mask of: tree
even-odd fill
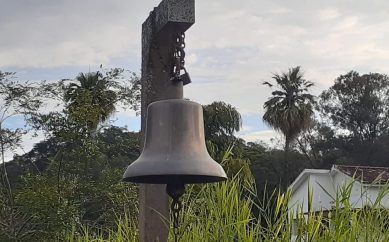
[[[313,86],[314,84],[304,78],[299,66],[297,66],[284,73],[278,74],[274,74],[273,78],[280,89],[272,92],[272,96],[264,104],[265,113],[263,117],[264,122],[271,126],[276,130],[281,131],[285,138],[285,170],[290,170],[288,155],[292,143],[302,131],[307,129],[312,126],[312,121],[314,100],[314,96],[308,93],[309,88]],[[286,173],[285,179],[288,184],[290,179],[290,174]],[[263,84],[273,88],[273,83],[265,82]]]
[[[138,112],[140,101],[140,79],[135,73],[119,68],[113,68],[108,70],[102,69],[99,71],[86,74],[80,73],[75,80],[71,80],[65,79],[59,82],[49,84],[46,91],[52,100],[56,100],[59,106],[63,106],[63,110],[57,111],[51,111],[47,113],[34,116],[30,124],[36,129],[45,131],[46,135],[70,141],[71,137],[74,139],[89,138],[91,134],[96,134],[98,128],[100,124],[108,120],[119,106],[125,110],[132,109]]]
[[[214,102],[208,105],[203,105],[204,123],[205,138],[207,141],[208,147],[215,159],[221,160],[225,152],[232,146],[235,154],[239,147],[244,141],[235,137],[234,133],[240,130],[242,123],[241,115],[239,113],[236,108],[224,102],[218,101],[219,102]]]
[[[36,84],[27,82],[22,83],[22,82],[14,80],[14,73],[10,72],[0,72],[0,148],[0,152],[2,164],[3,176],[4,181],[8,187],[10,198],[12,201],[11,186],[8,176],[5,160],[5,152],[14,150],[19,146],[23,135],[27,133],[25,129],[6,126],[6,122],[12,118],[17,116],[21,116],[26,120],[30,119],[33,114],[38,111],[39,107],[43,104],[40,98]]]
[[[138,157],[140,152],[138,133],[127,132],[123,129],[113,127],[109,128],[100,126],[100,122],[105,122],[119,105],[137,110],[140,97],[140,79],[134,74],[126,75],[123,69],[112,69],[91,74],[80,74],[77,80],[64,80],[57,82],[22,83],[11,80],[12,73],[1,75],[0,90],[0,114],[1,142],[3,150],[17,147],[26,129],[6,129],[2,124],[14,115],[22,115],[28,123],[26,128],[44,131],[47,140],[40,142],[29,152],[20,156],[15,156],[13,161],[7,162],[3,169],[12,177],[13,193],[5,186],[0,185],[0,241],[32,241],[50,240],[55,237],[61,237],[60,233],[65,230],[70,230],[74,223],[90,224],[96,227],[114,228],[116,215],[122,213],[135,217],[137,196],[136,187],[125,184],[118,179],[123,173],[123,168]],[[50,104],[59,104],[54,110],[38,112],[38,108],[44,103],[42,98],[47,97]]]
[[[351,71],[346,74],[340,76],[335,80],[335,84],[326,91],[323,92],[320,96],[319,110],[325,119],[330,122],[337,129],[343,131],[341,135],[347,136],[362,142],[375,139],[381,135],[388,132],[389,128],[389,79],[387,75],[377,73],[373,73],[361,75],[355,71]]]
[[[100,123],[106,121],[116,108],[117,106],[121,105],[125,108],[132,108],[137,111],[140,99],[140,82],[138,77],[134,73],[130,73],[130,76],[126,76],[123,69],[114,68],[104,72],[98,72],[86,74],[81,73],[75,81],[71,80],[63,80],[58,83],[54,83],[48,88],[55,98],[63,103],[64,109],[60,111],[52,111],[48,113],[34,116],[31,123],[35,129],[43,130],[48,137],[54,137],[59,144],[57,152],[52,158],[54,163],[58,162],[57,170],[58,184],[60,183],[60,178],[64,165],[62,162],[65,156],[71,155],[71,152],[64,153],[65,150],[69,151],[76,152],[78,159],[73,161],[82,164],[85,172],[92,167],[93,158],[96,154],[100,154],[97,139],[98,132],[97,128]]]
[[[345,144],[343,140],[336,137],[335,130],[331,129],[326,123],[320,122],[316,120],[313,127],[309,129],[302,132],[296,140],[296,148],[299,153],[303,154],[310,164],[310,167],[318,169],[330,169],[335,162],[340,162],[344,164],[345,160],[345,153],[343,148]]]
[[[26,81],[15,81],[14,73],[10,72],[0,72],[0,152],[2,167],[0,168],[1,172],[0,197],[0,240],[5,240],[20,241],[30,233],[34,229],[29,222],[31,217],[23,213],[15,204],[14,198],[15,198],[13,190],[16,186],[10,182],[9,171],[11,167],[5,160],[5,153],[14,151],[17,148],[21,147],[20,145],[22,138],[28,131],[27,127],[14,127],[8,122],[15,118],[21,118],[27,121],[36,113],[43,103],[41,95],[38,95],[41,88],[38,89],[37,84]],[[11,174],[13,171],[11,168]]]
[[[204,118],[205,134],[206,138],[211,138],[217,136],[231,136],[235,132],[239,131],[242,124],[241,117],[239,113],[236,108],[224,102],[218,101],[219,102],[214,102],[208,105],[203,105]]]
[[[265,113],[263,116],[263,121],[275,129],[281,131],[285,138],[285,151],[288,152],[291,144],[302,131],[310,127],[312,123],[314,96],[308,93],[309,88],[313,86],[314,84],[304,78],[299,66],[289,69],[288,73],[276,74],[272,76],[280,90],[272,91],[272,95],[264,105]],[[273,83],[265,82],[263,84],[273,88]]]
[[[25,156],[15,160],[12,164],[20,165],[21,169],[26,169],[19,184],[19,189],[16,199],[17,204],[23,208],[23,212],[34,216],[34,221],[40,221],[39,228],[46,228],[39,236],[49,237],[71,226],[72,221],[80,221],[84,224],[93,223],[97,226],[114,226],[114,212],[123,209],[130,211],[136,211],[136,195],[135,186],[129,186],[120,182],[118,178],[122,175],[124,167],[138,156],[139,148],[138,134],[130,134],[120,129],[107,129],[99,124],[108,119],[113,110],[121,105],[125,108],[137,109],[140,97],[139,78],[132,73],[128,77],[123,69],[112,69],[93,76],[79,75],[79,80],[64,80],[51,84],[48,90],[52,98],[56,99],[63,108],[33,116],[31,124],[35,129],[44,131],[48,140],[35,148]],[[41,174],[29,172],[29,167],[24,165],[26,160],[33,160],[35,165],[39,168]],[[45,209],[46,204],[55,204],[49,209]]]
[[[119,178],[123,173],[123,168],[137,158],[140,154],[139,139],[139,133],[128,132],[124,129],[116,127],[112,127],[104,129],[96,135],[95,152],[89,159],[85,154],[86,147],[68,145],[63,147],[60,157],[54,158],[62,142],[53,138],[47,141],[43,141],[36,145],[34,149],[26,154],[15,158],[11,163],[23,164],[25,159],[32,159],[44,164],[48,159],[52,162],[40,174],[28,173],[24,175],[16,195],[17,205],[22,209],[23,213],[34,217],[31,223],[35,224],[35,232],[33,241],[40,241],[47,237],[48,239],[61,231],[70,230],[76,221],[83,225],[88,224],[94,227],[114,229],[117,215],[123,213],[136,217],[137,205],[137,195],[136,186],[121,182]],[[57,170],[60,164],[59,159],[62,164],[59,184]],[[84,164],[85,160],[94,161],[86,170]],[[46,147],[41,150],[40,146]],[[58,191],[58,184],[61,190]],[[47,144],[48,142],[57,144]]]
[[[328,150],[331,151],[332,163],[350,163],[355,165],[388,166],[387,151],[388,146],[385,143],[389,134],[389,76],[378,73],[372,73],[360,75],[357,71],[351,71],[344,75],[340,75],[335,81],[334,85],[320,95],[320,99],[318,109],[323,120],[321,126],[327,126],[326,130],[331,130],[331,138],[328,137],[315,145],[320,148],[322,154],[329,154]]]
[[[108,81],[104,79],[101,73],[97,72],[87,73],[88,74],[80,73],[76,78],[76,82],[68,84],[65,94],[65,102],[67,102],[66,108],[68,109],[70,118],[76,122],[83,123],[87,129],[93,131],[97,129],[98,124],[107,120],[115,111],[115,106],[116,94],[113,90],[108,90]],[[90,115],[87,116],[79,114],[85,114],[87,111]]]

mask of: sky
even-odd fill
[[[186,33],[186,66],[193,82],[184,89],[185,97],[202,104],[209,104],[214,101],[224,101],[236,107],[243,117],[242,130],[236,135],[248,141],[262,141],[269,142],[273,139],[279,140],[281,136],[262,123],[263,103],[270,97],[271,89],[260,83],[271,80],[273,73],[279,73],[295,66],[302,66],[306,79],[313,81],[316,85],[311,91],[316,95],[333,84],[334,78],[351,70],[355,70],[361,73],[375,72],[388,73],[389,61],[389,1],[339,0],[299,0],[289,1],[273,0],[269,1],[257,0],[196,0],[196,22]],[[57,80],[65,78],[74,78],[80,72],[96,71],[101,64],[106,67],[120,67],[140,73],[141,59],[141,25],[153,8],[159,4],[160,0],[55,0],[0,0],[0,70],[17,72],[16,76],[21,80]],[[113,118],[116,125],[127,126],[130,130],[138,130],[140,121],[133,112],[124,112],[119,110]],[[27,150],[42,137],[33,139],[26,137],[23,142]],[[7,127],[16,127],[20,120],[10,120]]]

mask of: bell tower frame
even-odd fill
[[[175,62],[174,56],[176,36],[181,35],[195,23],[195,4],[194,0],[163,0],[150,14],[142,26],[142,44],[141,107],[141,124],[142,146],[145,132],[146,124],[147,107],[151,103],[157,101],[169,99],[183,99],[183,82],[171,81],[171,75]],[[139,225],[140,241],[145,242],[166,242],[168,238],[169,228],[169,200],[166,191],[166,185],[161,185],[141,184],[139,188]]]

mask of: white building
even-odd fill
[[[309,193],[311,193],[311,211],[316,212],[329,212],[333,208],[336,196],[340,194],[348,185],[351,190],[349,198],[351,206],[355,208],[362,208],[375,202],[381,190],[389,180],[389,168],[379,167],[345,166],[341,165],[334,165],[331,170],[311,169],[305,169],[295,180],[290,186],[291,196],[288,206],[291,222],[295,221],[297,212],[307,214],[309,211]],[[389,208],[389,195],[386,195],[381,201],[380,205],[384,208]]]

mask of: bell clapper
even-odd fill
[[[175,183],[173,184],[167,184],[166,189],[167,194],[172,198],[171,209],[171,214],[173,222],[174,240],[176,242],[178,242],[179,228],[179,220],[180,212],[182,208],[182,204],[180,199],[181,197],[185,192],[185,184],[181,183]]]

